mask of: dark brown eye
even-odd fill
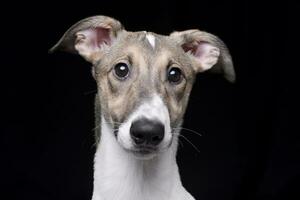
[[[114,68],[114,72],[117,77],[117,78],[121,79],[125,79],[129,74],[129,68],[127,64],[125,63],[120,63],[116,64]]]
[[[181,82],[182,78],[182,73],[180,69],[176,67],[173,67],[169,69],[168,72],[167,77],[169,82],[175,84],[179,84]]]

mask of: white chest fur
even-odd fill
[[[177,145],[175,143],[165,152],[150,160],[140,160],[136,158],[131,154],[125,151],[117,142],[112,130],[102,118],[101,140],[95,155],[94,176],[94,188],[92,200],[171,200],[192,200],[194,199],[182,186],[175,157]]]

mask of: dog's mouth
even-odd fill
[[[122,142],[119,141],[119,145],[129,154],[133,155],[135,158],[143,160],[148,160],[153,158],[159,154],[161,150],[160,149],[158,146],[154,146],[145,144],[141,145],[133,145],[129,147],[125,146]],[[118,137],[118,133],[117,132],[116,137]]]
[[[133,149],[129,151],[136,157],[136,158],[144,160],[152,159],[154,157],[159,153],[158,148],[156,148],[148,146],[144,146],[142,147],[136,147]]]
[[[133,148],[135,149],[131,150],[135,153],[142,154],[140,155],[145,155],[157,152],[158,150],[156,147],[143,145],[144,146],[137,146]]]
[[[136,145],[130,148],[131,149],[124,148],[122,144],[120,144],[124,149],[126,151],[129,153],[131,153],[135,155],[142,156],[146,156],[150,155],[155,154],[155,155],[159,153],[159,149],[160,148],[151,146],[145,145],[143,145],[139,146],[141,145],[136,146]]]

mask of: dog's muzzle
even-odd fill
[[[161,143],[163,139],[165,134],[164,132],[165,128],[163,124],[160,122],[156,120],[151,120],[146,118],[142,118],[132,122],[130,129],[130,135],[133,141],[136,148],[141,150],[142,151],[148,151],[155,150],[157,146]]]

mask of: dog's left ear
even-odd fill
[[[191,55],[193,63],[193,67],[196,72],[202,72],[208,70],[219,73],[223,73],[226,79],[231,82],[235,82],[235,74],[233,65],[231,57],[227,48],[223,41],[217,37],[209,33],[203,31],[195,30],[188,30],[186,31],[178,32],[174,32],[170,35],[171,39],[176,40],[174,41],[181,46],[183,50]]]
[[[121,23],[117,20],[110,17],[104,16],[94,16],[92,17],[86,18],[80,21],[75,24],[70,28],[66,32],[58,42],[48,52],[52,52],[56,50],[60,50],[65,51],[72,53],[77,53],[79,54],[88,61],[94,64],[102,57],[104,53],[106,48],[109,48],[120,33],[124,29]]]

